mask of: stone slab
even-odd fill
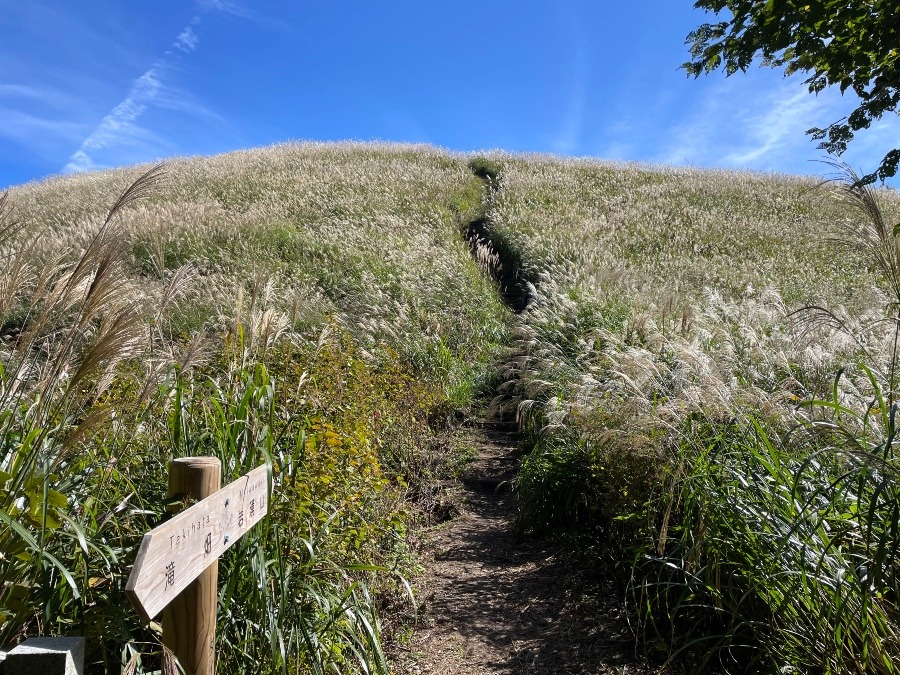
[[[2,663],[3,675],[83,675],[85,641],[84,637],[39,637],[27,639],[6,654],[6,658]]]

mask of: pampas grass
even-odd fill
[[[576,529],[598,538],[613,566],[634,565],[632,589],[644,643],[677,656],[694,649],[706,664],[724,664],[728,670],[795,668],[802,672],[891,672],[898,657],[893,558],[884,552],[896,549],[892,442],[897,353],[897,248],[894,228],[900,203],[893,193],[859,186],[852,173],[828,185],[797,178],[498,155],[504,189],[496,196],[490,218],[517,245],[535,283],[533,303],[519,317],[515,331],[516,351],[495,405],[512,409],[535,443],[519,478],[522,530]],[[876,586],[839,584],[875,559],[880,573]]]
[[[272,516],[231,556],[223,557],[220,663],[229,672],[387,672],[378,606],[405,591],[395,572],[413,566],[403,534],[409,509],[402,499],[439,474],[442,418],[450,405],[471,406],[507,331],[507,315],[488,278],[471,259],[461,232],[467,204],[479,187],[463,158],[413,146],[291,145],[55,179],[16,188],[0,199],[0,568],[0,648],[33,633],[87,635],[89,672],[152,672],[173,667],[159,645],[158,624],[141,625],[123,600],[122,590],[140,538],[164,513],[165,465],[173,456],[212,454],[222,458],[227,480],[264,461],[273,469]]]

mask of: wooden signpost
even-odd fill
[[[264,464],[221,489],[221,464],[217,458],[207,457],[174,459],[169,468],[169,495],[201,500],[144,536],[126,587],[126,593],[139,614],[148,622],[163,610],[163,642],[176,656],[188,675],[213,675],[215,671],[214,643],[215,639],[218,558],[268,512],[268,471]]]

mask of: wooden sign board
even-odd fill
[[[175,516],[170,520],[145,534],[126,586],[126,593],[137,611],[146,621],[150,621],[201,573],[230,547],[267,513],[268,501],[268,469],[264,464]]]

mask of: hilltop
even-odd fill
[[[413,618],[404,578],[419,586],[422,533],[467,509],[456,481],[469,478],[482,444],[467,430],[488,418],[515,429],[510,475],[496,481],[514,487],[513,525],[519,538],[586,552],[573,570],[591,569],[621,590],[621,618],[631,617],[645,668],[711,665],[890,673],[898,647],[895,616],[896,480],[892,448],[896,350],[892,349],[900,252],[892,228],[900,207],[894,194],[792,177],[492,153],[477,157],[420,146],[349,144],[287,145],[53,179],[11,189],[3,209],[4,284],[0,291],[4,420],[0,470],[0,561],[0,645],[34,632],[87,634],[91,672],[149,672],[159,667],[158,626],[140,624],[120,595],[140,536],[164,512],[165,464],[172,457],[210,453],[223,458],[226,480],[265,460],[273,469],[273,506],[268,522],[221,561],[220,669],[229,672],[389,671],[383,644],[400,645]],[[536,655],[528,672],[552,672]]]

